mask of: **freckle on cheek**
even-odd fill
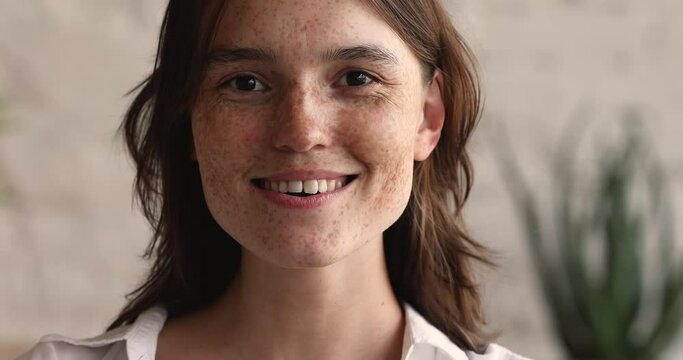
[[[339,234],[338,230],[336,230],[330,234],[327,240],[327,242],[330,246],[331,248],[335,248],[339,243]]]

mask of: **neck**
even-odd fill
[[[216,305],[215,309],[226,326],[222,332],[235,344],[240,344],[241,352],[250,358],[343,359],[357,358],[376,359],[399,359],[403,337],[404,322],[401,305],[396,299],[391,287],[385,263],[381,239],[369,243],[337,263],[319,268],[295,269],[285,269],[263,261],[243,250],[241,270],[225,295]]]

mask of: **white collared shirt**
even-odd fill
[[[149,309],[139,315],[134,323],[117,328],[96,337],[80,340],[58,335],[48,335],[44,337],[27,353],[21,356],[16,360],[50,360],[57,359],[80,360],[153,360],[155,356],[158,336],[166,320],[167,316],[165,309],[158,306]],[[517,355],[502,347],[491,343],[484,354],[478,354],[468,351],[464,351],[450,341],[448,337],[428,322],[408,304],[404,305],[406,318],[402,355],[401,360],[525,360],[526,358]]]

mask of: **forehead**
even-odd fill
[[[224,11],[217,25],[214,46],[229,47],[255,47],[269,49],[281,56],[299,58],[309,54],[320,53],[332,48],[345,47],[361,44],[381,46],[392,51],[399,57],[408,55],[409,49],[387,23],[367,5],[361,0],[227,0]]]

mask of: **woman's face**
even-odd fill
[[[411,190],[414,160],[425,160],[437,142],[443,119],[443,108],[439,88],[440,78],[430,84],[423,79],[421,66],[409,48],[382,19],[359,1],[309,0],[233,0],[228,2],[209,56],[208,72],[202,83],[199,98],[192,112],[192,127],[195,152],[209,209],[220,226],[252,254],[275,265],[287,267],[316,267],[334,263],[370,242],[381,240],[383,231],[396,221],[406,206]]]

